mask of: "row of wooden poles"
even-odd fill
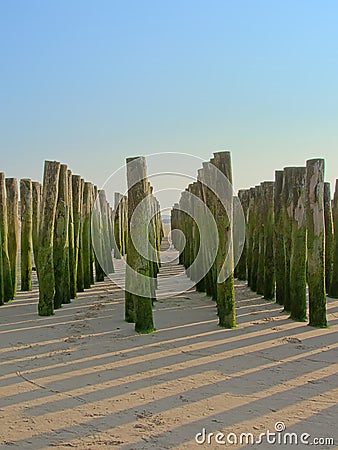
[[[336,182],[334,198],[331,200],[330,183],[324,181],[325,163],[324,159],[309,159],[304,167],[289,167],[275,171],[275,181],[263,182],[259,185],[249,189],[239,191],[238,196],[245,212],[247,225],[246,240],[242,256],[234,273],[239,279],[247,281],[250,288],[268,300],[275,299],[277,303],[284,306],[284,310],[289,313],[291,318],[298,321],[309,321],[310,326],[327,327],[326,295],[338,299],[338,179]],[[307,289],[309,304],[307,308]],[[307,319],[307,309],[310,311]]]
[[[179,203],[174,205],[171,211],[171,230],[181,230],[181,235],[176,236],[172,232],[172,240],[174,247],[180,251],[179,261],[186,269],[187,275],[195,282],[195,274],[190,269],[199,251],[202,251],[202,261],[207,267],[211,266],[204,277],[197,282],[196,287],[198,291],[205,292],[216,301],[219,326],[227,328],[234,328],[236,324],[235,295],[234,288],[233,257],[226,258],[227,254],[232,251],[231,242],[232,238],[231,225],[231,214],[233,210],[233,203],[232,190],[226,189],[225,194],[227,202],[227,209],[214,190],[209,187],[212,183],[211,177],[218,178],[215,184],[223,180],[211,170],[210,164],[216,167],[226,178],[229,182],[229,188],[232,184],[231,152],[216,152],[209,163],[203,164],[203,168],[198,171],[197,181],[190,184],[182,194]],[[206,205],[204,212],[207,216],[207,209],[210,211],[215,221],[219,240],[214,261],[211,261],[209,244],[200,248],[201,237],[211,231],[205,228],[205,221],[201,220],[202,226],[199,230],[194,216],[193,209],[185,204],[190,200],[193,204],[193,197],[186,195],[187,192],[200,199]],[[229,266],[229,277],[221,282],[217,281],[226,260]],[[185,244],[184,249],[181,241],[183,234],[185,238]]]
[[[20,274],[22,291],[32,291],[33,256],[38,279],[39,293],[38,314],[44,316],[52,315],[54,310],[76,298],[77,292],[81,292],[90,287],[95,281],[103,281],[105,275],[101,266],[93,251],[91,235],[91,215],[95,199],[100,199],[95,203],[100,213],[98,226],[105,233],[110,246],[101,249],[106,253],[109,261],[109,251],[113,246],[112,231],[113,211],[106,199],[104,191],[100,191],[90,182],[86,182],[81,176],[72,174],[65,164],[54,161],[45,161],[44,169],[43,184],[27,179],[21,179],[19,186],[15,178],[5,178],[4,174],[0,173],[0,231],[2,248],[0,254],[0,304],[10,301],[16,296],[19,253],[20,248]]]
[[[184,212],[185,194],[189,192],[200,198],[213,216],[217,225],[219,241],[216,258],[206,275],[196,283],[197,290],[205,292],[216,301],[219,325],[228,328],[236,327],[234,279],[247,280],[249,287],[268,300],[276,300],[294,320],[307,321],[307,288],[309,301],[309,324],[318,327],[327,327],[326,308],[326,292],[332,297],[338,298],[338,179],[333,201],[331,201],[330,184],[324,182],[325,161],[321,159],[311,159],[306,162],[306,167],[288,167],[281,171],[276,171],[275,181],[262,182],[259,186],[237,192],[243,209],[246,225],[246,236],[242,255],[236,267],[232,267],[226,280],[218,283],[218,277],[226,260],[229,264],[233,263],[233,235],[231,223],[234,203],[226,211],[223,204],[204,182],[210,175],[210,164],[203,164],[203,169],[198,171],[197,181],[190,184],[182,195],[179,203],[175,204],[171,212],[171,228],[180,230],[185,237],[185,246],[182,251],[182,238],[173,234],[173,244],[180,252],[180,263],[184,265],[187,274],[194,281],[194,274],[189,270],[198,252],[202,250],[204,260],[208,265],[208,248],[200,248],[201,234],[208,230],[199,229],[193,217]],[[215,165],[232,184],[231,156],[230,152],[217,152],[209,163]]]
[[[27,179],[21,179],[19,186],[15,178],[5,178],[4,174],[0,172],[0,236],[1,242],[0,263],[0,305],[10,301],[16,296],[17,279],[20,272],[21,291],[32,291],[33,257],[37,273],[39,292],[38,314],[42,316],[52,315],[56,309],[76,298],[78,293],[90,288],[95,282],[103,281],[105,276],[114,272],[113,254],[118,260],[126,255],[127,265],[126,273],[125,320],[129,322],[135,322],[135,330],[142,333],[154,332],[152,305],[156,298],[157,276],[160,265],[160,249],[163,233],[159,203],[152,193],[152,187],[147,179],[145,158],[140,157],[127,159],[127,167],[128,191],[126,196],[115,192],[114,209],[109,204],[104,190],[98,190],[97,186],[72,173],[65,164],[54,161],[45,161],[43,180],[43,184]],[[143,236],[142,247],[149,242],[156,258],[149,259],[144,257],[147,247],[141,255],[134,245],[138,238],[138,227],[134,233],[134,239],[129,239],[131,219],[136,208],[143,199],[148,203],[147,217],[143,218],[145,222],[150,221],[146,228],[147,237]],[[138,291],[132,270],[145,276],[147,286],[143,288],[143,295],[135,295]],[[20,255],[20,271],[17,269]]]
[[[142,333],[151,333],[155,331],[153,312],[153,306],[156,299],[157,277],[161,266],[160,255],[160,249],[163,236],[163,230],[159,203],[153,194],[153,189],[147,178],[147,172],[146,161],[144,157],[127,158],[127,182],[128,188],[127,201],[120,203],[118,213],[123,219],[122,225],[115,230],[118,236],[127,235],[126,244],[125,304],[125,321],[135,323],[135,331]],[[133,216],[136,223],[132,228],[133,215],[137,214],[137,208],[143,206],[141,217]]]

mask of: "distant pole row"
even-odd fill
[[[71,172],[65,165],[55,161],[45,161],[43,184],[26,179],[20,179],[20,221],[19,217],[19,194],[17,180],[12,178],[5,179],[4,174],[0,173],[0,231],[1,241],[0,264],[0,305],[15,298],[17,282],[19,246],[20,248],[21,291],[32,291],[33,254],[38,279],[39,293],[38,314],[44,316],[52,315],[56,309],[76,298],[77,294],[92,286],[95,272],[96,281],[104,281],[104,272],[93,251],[91,229],[91,216],[95,200],[99,195],[99,208],[100,212],[98,225],[103,232],[110,235],[108,241],[112,246],[103,248],[103,253],[110,254],[113,243],[113,227],[114,213],[106,199],[104,191],[99,192],[96,186]]]
[[[231,156],[230,152],[216,152],[209,163],[203,163],[203,168],[198,171],[197,181],[190,184],[182,194],[179,203],[175,204],[171,212],[171,229],[181,231],[177,235],[173,233],[173,246],[180,251],[179,261],[186,269],[187,274],[196,284],[197,291],[205,292],[216,301],[219,327],[234,328],[236,324],[233,263],[232,228],[233,201]],[[197,275],[202,265],[206,274],[200,279]],[[215,221],[215,234],[208,228]],[[197,265],[193,263],[198,256],[200,261]],[[215,238],[218,234],[218,245]],[[182,240],[185,236],[185,246]],[[223,272],[228,275],[222,277]],[[209,217],[210,212],[213,219]]]
[[[246,244],[235,274],[240,280],[247,280],[250,288],[268,300],[275,299],[294,320],[307,321],[307,286],[309,295],[309,324],[318,327],[326,327],[326,292],[334,298],[338,298],[338,202],[337,183],[334,199],[331,205],[330,184],[324,182],[324,159],[313,159],[306,162],[306,167],[287,167],[281,171],[275,171],[275,182],[265,182],[248,190],[239,191],[238,196],[242,203],[246,216]]]

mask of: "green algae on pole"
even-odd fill
[[[32,252],[33,248],[32,239],[32,181],[29,179],[20,179],[20,194],[21,216],[21,249],[20,247],[21,255],[21,291],[32,291]]]
[[[18,264],[19,231],[18,199],[18,183],[16,178],[6,178],[5,181],[6,185],[7,205],[8,233],[8,253],[10,262],[11,274],[12,285],[13,293],[12,292],[13,299],[16,295],[17,284]]]
[[[264,284],[263,295],[266,300],[273,300],[275,295],[275,281],[274,258],[274,182],[262,182],[263,198],[263,205],[264,209],[263,213],[264,233]]]
[[[34,181],[32,183],[32,240],[34,259],[35,267],[38,276],[38,267],[37,269],[38,261],[38,250],[40,245],[39,240],[39,231],[41,211],[42,185],[38,182]]]
[[[69,223],[68,214],[68,183],[67,166],[61,163],[58,184],[58,195],[55,216],[55,220],[53,244],[53,254],[54,274],[55,284],[54,307],[56,309],[60,308],[63,303],[70,303],[69,274],[69,260],[67,256],[69,251],[68,234]]]
[[[284,243],[283,222],[282,199],[283,180],[284,176],[284,171],[279,170],[275,172],[275,179],[274,202],[274,215],[275,219],[274,234],[274,263],[275,267],[276,289],[276,303],[283,305],[285,296],[285,254]]]
[[[285,270],[284,303],[284,311],[289,312],[291,307],[290,292],[290,272],[291,252],[292,216],[292,167],[285,167],[284,170],[284,178],[282,194],[282,203],[283,227],[284,241],[285,259]]]
[[[224,199],[227,207],[227,211],[222,203],[221,206],[219,198],[216,204],[216,220],[219,237],[219,244],[216,258],[217,264],[217,310],[219,321],[218,326],[226,328],[236,328],[236,322],[235,298],[234,287],[234,261],[233,259],[232,230],[233,198],[232,185],[232,176],[231,153],[228,151],[214,153],[214,164],[228,180],[229,184],[223,188],[225,194]],[[219,282],[221,275],[224,270],[226,271],[226,279]],[[216,185],[225,181],[217,178]]]
[[[4,300],[4,285],[3,268],[3,264],[2,251],[0,251],[0,306],[4,305],[5,301]],[[0,241],[1,239],[1,227],[0,229]]]
[[[333,221],[332,217],[331,196],[331,190],[329,182],[324,182],[324,208],[325,230],[325,288],[327,293],[330,288],[332,276],[333,262]]]
[[[290,305],[291,319],[298,321],[306,321],[307,317],[306,300],[306,229],[305,198],[306,167],[294,167],[291,172],[292,182],[292,200],[291,204],[292,212],[291,249],[290,272]]]
[[[102,233],[102,220],[100,208],[100,202],[98,196],[98,190],[97,186],[94,186],[94,200],[95,198],[94,207],[94,212],[93,212],[91,225],[92,229],[92,236],[93,244],[95,251],[94,259],[95,267],[95,278],[96,282],[100,282],[104,280],[105,273],[102,267],[103,261],[103,256]]]
[[[60,163],[55,161],[45,161],[43,187],[42,209],[39,233],[40,248],[38,254],[39,295],[38,312],[39,316],[51,316],[54,312],[54,302],[55,284],[54,275],[53,252],[53,243],[55,216],[58,196],[58,187],[60,167]]]
[[[150,272],[149,261],[143,255],[147,253],[148,240],[133,232],[133,236],[128,238],[127,249],[126,283],[125,300],[125,315],[126,321],[135,321],[135,331],[141,333],[151,333],[155,331],[153,320],[151,284],[149,276]],[[133,214],[136,208],[147,196],[146,162],[144,157],[127,158],[128,209],[128,228],[130,237],[131,222]],[[138,284],[141,289],[144,296],[137,295],[133,291],[136,274],[141,274]],[[134,244],[135,240],[141,246],[142,254],[137,250]],[[147,221],[147,217],[143,218]]]
[[[259,192],[257,200],[257,220],[256,225],[258,232],[258,254],[257,277],[257,281],[256,290],[257,294],[262,295],[264,294],[264,283],[265,261],[265,254],[264,250],[265,234],[264,219],[265,215],[264,202],[264,198],[263,183],[261,183],[259,187]]]
[[[83,270],[83,278],[84,288],[87,289],[91,287],[91,238],[90,233],[91,211],[92,192],[93,186],[91,182],[84,182],[83,201],[83,219],[82,242]]]
[[[77,272],[77,292],[84,292],[84,282],[83,259],[83,199],[84,183],[84,179],[80,178],[79,184],[80,190],[79,195],[80,207],[79,205],[78,227],[79,236],[78,239],[78,251]]]
[[[309,298],[309,325],[316,327],[327,327],[326,310],[325,273],[325,236],[324,213],[324,175],[325,163],[324,159],[311,159],[306,162],[306,205],[307,237],[307,250],[308,256],[307,263]]]
[[[329,296],[333,298],[338,298],[338,178],[335,184],[335,190],[333,202],[333,209],[332,207],[333,215],[334,236],[333,251],[333,267],[330,286],[329,291]]]
[[[74,216],[73,211],[72,176],[72,172],[68,168],[67,173],[68,199],[69,216],[68,237],[68,246],[69,254],[68,258],[69,262],[69,291],[70,299],[74,299],[77,297],[76,288],[76,276],[75,269],[76,271],[75,253],[74,230]]]
[[[248,255],[247,246],[247,240],[243,244],[243,249],[242,253],[235,270],[235,275],[238,279],[243,281],[247,280],[248,276],[247,270],[247,253]],[[249,203],[249,190],[240,190],[238,193],[238,197],[242,206],[244,214],[246,221],[246,235],[248,232],[248,220],[247,215]]]
[[[7,213],[7,209],[5,187],[5,177],[4,173],[0,173],[0,232],[1,238],[0,242],[1,246],[2,256],[3,276],[4,302],[7,302],[13,299],[13,293],[11,273],[10,262],[8,252],[8,230]]]

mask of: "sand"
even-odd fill
[[[338,316],[338,300],[327,299],[330,327],[326,329],[314,329],[305,324],[291,321],[279,305],[264,300],[247,289],[244,283],[236,282],[238,329],[225,330],[218,327],[214,302],[203,294],[192,291],[157,302],[154,311],[157,332],[150,335],[136,335],[132,325],[123,321],[123,291],[108,280],[79,295],[77,300],[59,310],[51,317],[37,317],[38,292],[19,293],[16,300],[0,308],[0,332],[1,338],[0,361],[0,449],[109,449],[157,449],[238,448],[242,445],[218,445],[211,436],[210,444],[198,445],[194,436],[205,428],[206,433],[252,433],[255,438],[268,430],[274,432],[275,422],[283,421],[287,432],[310,433],[309,443],[317,437],[333,437],[338,446],[337,420]],[[249,447],[262,449],[274,447],[263,439],[263,444]],[[315,448],[336,448],[331,445],[319,445]],[[296,448],[309,448],[305,444]]]

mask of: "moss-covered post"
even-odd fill
[[[91,240],[90,236],[91,206],[91,201],[93,185],[89,182],[84,182],[83,205],[83,219],[82,242],[83,267],[84,287],[86,289],[91,288]]]
[[[84,179],[81,178],[79,183],[80,187],[79,200],[80,200],[79,213],[79,218],[78,225],[79,229],[78,248],[78,253],[77,274],[77,292],[84,292],[84,278],[83,255],[83,218],[84,220],[83,213],[83,201],[84,183]]]
[[[72,193],[73,215],[74,241],[74,261],[73,282],[77,293],[78,289],[78,283],[77,279],[78,275],[79,255],[80,240],[81,220],[81,207],[82,199],[81,180],[81,176],[72,174]]]
[[[265,245],[265,229],[264,225],[265,215],[266,212],[264,208],[264,198],[263,183],[261,183],[258,189],[257,204],[257,209],[256,224],[258,235],[258,255],[257,278],[257,283],[256,290],[257,294],[262,295],[264,294],[264,289],[265,255],[264,251]]]
[[[123,247],[122,240],[122,216],[123,218],[122,201],[123,195],[115,191],[114,196],[114,241],[115,239],[114,257],[117,259],[121,259],[122,247]]]
[[[254,199],[253,215],[252,226],[252,256],[251,282],[250,287],[252,291],[257,292],[258,267],[260,250],[259,246],[260,240],[259,215],[259,207],[261,194],[261,190],[260,186],[255,186]]]
[[[21,216],[21,244],[20,248],[21,252],[21,291],[32,291],[32,252],[33,248],[32,239],[32,183],[30,179],[20,179],[20,194]]]
[[[275,171],[275,179],[274,202],[274,215],[275,219],[274,234],[274,263],[275,267],[276,289],[276,303],[283,305],[285,296],[285,260],[284,237],[284,227],[282,193],[283,187],[284,171],[280,170]]]
[[[307,316],[306,301],[306,226],[305,203],[305,193],[306,171],[306,167],[294,167],[291,172],[292,182],[292,201],[291,205],[292,209],[291,255],[290,266],[290,305],[291,319],[299,321],[306,321]]]
[[[55,222],[53,244],[53,252],[54,274],[55,284],[54,307],[56,309],[60,308],[63,303],[70,303],[69,262],[69,240],[68,233],[69,229],[68,208],[68,182],[67,165],[61,164],[59,173],[58,196],[55,217]]]
[[[329,291],[329,296],[333,298],[338,298],[338,178],[335,184],[335,190],[332,209],[333,215],[334,236],[333,249],[333,266],[330,286]]]
[[[325,229],[325,288],[327,293],[330,288],[332,276],[333,262],[333,221],[332,217],[331,196],[331,188],[329,182],[324,182],[324,207]]]
[[[68,235],[68,243],[69,257],[68,255],[69,263],[69,287],[70,299],[74,299],[77,297],[76,286],[76,259],[75,248],[74,225],[73,200],[73,183],[72,172],[68,168],[67,173],[68,201],[69,216]]]
[[[11,272],[12,290],[12,299],[16,296],[17,285],[18,263],[19,232],[18,198],[18,184],[16,178],[6,178],[5,182],[6,184],[7,206],[8,232],[8,253],[10,264]]]
[[[264,221],[264,281],[263,295],[266,300],[273,300],[275,295],[275,281],[274,258],[274,182],[263,182],[262,186],[263,192],[263,201],[264,211],[263,215]]]
[[[254,252],[253,254],[254,244],[255,222],[255,199],[256,191],[253,186],[249,191],[249,201],[247,215],[247,223],[248,223],[246,240],[247,238],[247,259],[248,287],[254,290],[252,284],[253,286],[253,280],[254,276],[253,271],[253,260]]]
[[[235,275],[238,279],[243,281],[247,280],[247,253],[248,255],[247,246],[248,243],[247,240],[243,243],[243,249],[242,253],[235,270]],[[240,190],[238,193],[238,197],[242,207],[245,219],[246,225],[246,236],[248,233],[248,217],[249,195],[249,190]]]
[[[148,241],[137,232],[133,232],[132,239],[130,233],[130,228],[132,216],[137,206],[146,198],[147,194],[146,163],[145,158],[141,157],[127,159],[128,206],[128,223],[129,233],[127,252],[126,285],[125,308],[125,316],[127,321],[135,321],[135,331],[141,333],[150,333],[155,330],[153,321],[152,302],[153,299],[151,290],[152,286],[149,278],[150,272],[149,261],[136,250],[134,242],[136,242],[138,247],[142,249],[143,255],[147,254],[147,250]],[[135,285],[135,272],[143,276],[140,280],[136,280],[138,287],[145,295],[141,296],[133,292],[133,288]],[[145,223],[149,222],[145,216]],[[127,292],[130,287],[131,291]]]
[[[103,263],[103,254],[102,231],[102,219],[100,205],[100,200],[98,197],[99,194],[97,186],[94,186],[95,211],[92,217],[92,224],[91,222],[92,230],[92,234],[93,244],[95,251],[95,256],[94,260],[95,264],[95,278],[96,282],[104,281],[105,274],[102,267]]]
[[[53,243],[55,216],[58,194],[60,163],[58,162],[45,161],[43,187],[43,193],[41,219],[40,223],[39,236],[40,245],[38,253],[38,261],[39,295],[38,312],[40,316],[48,316],[54,314],[54,302],[55,286],[53,256]]]
[[[4,296],[4,283],[3,268],[3,264],[2,251],[0,251],[0,306],[4,305],[5,301]],[[0,229],[0,241],[1,239],[1,227]]]
[[[5,177],[4,173],[0,173],[0,222],[1,242],[0,240],[2,254],[3,270],[4,301],[6,302],[13,299],[13,289],[12,284],[10,263],[8,251],[8,233],[7,210],[7,206],[5,188]]]
[[[217,225],[219,240],[218,250],[216,258],[217,268],[217,310],[219,321],[218,325],[225,328],[232,328],[236,327],[236,316],[234,286],[234,268],[232,234],[233,195],[232,188],[232,178],[231,153],[227,151],[214,153],[214,164],[227,179],[229,182],[229,186],[224,186],[224,181],[221,177],[217,177],[216,185],[217,186],[217,192],[224,192],[224,202],[227,207],[227,211],[218,199],[216,206],[216,213],[215,217]],[[218,183],[223,183],[223,188],[219,189]],[[228,278],[222,280],[225,272]]]
[[[324,176],[325,164],[324,159],[311,159],[306,162],[306,207],[307,229],[308,234],[307,243],[308,260],[307,264],[309,295],[309,325],[317,327],[327,327],[326,310],[325,273],[325,236],[324,213]]]
[[[293,167],[286,167],[284,170],[284,178],[282,196],[283,207],[282,208],[283,220],[284,228],[283,226],[284,242],[285,259],[284,304],[284,311],[290,312],[291,308],[290,280],[291,247],[292,241],[291,242],[292,230],[292,173]]]
[[[39,231],[41,212],[42,189],[42,185],[39,182],[35,181],[32,184],[32,240],[34,259],[34,264],[38,275],[38,268],[37,270],[38,260],[38,252],[40,244],[39,241]]]

